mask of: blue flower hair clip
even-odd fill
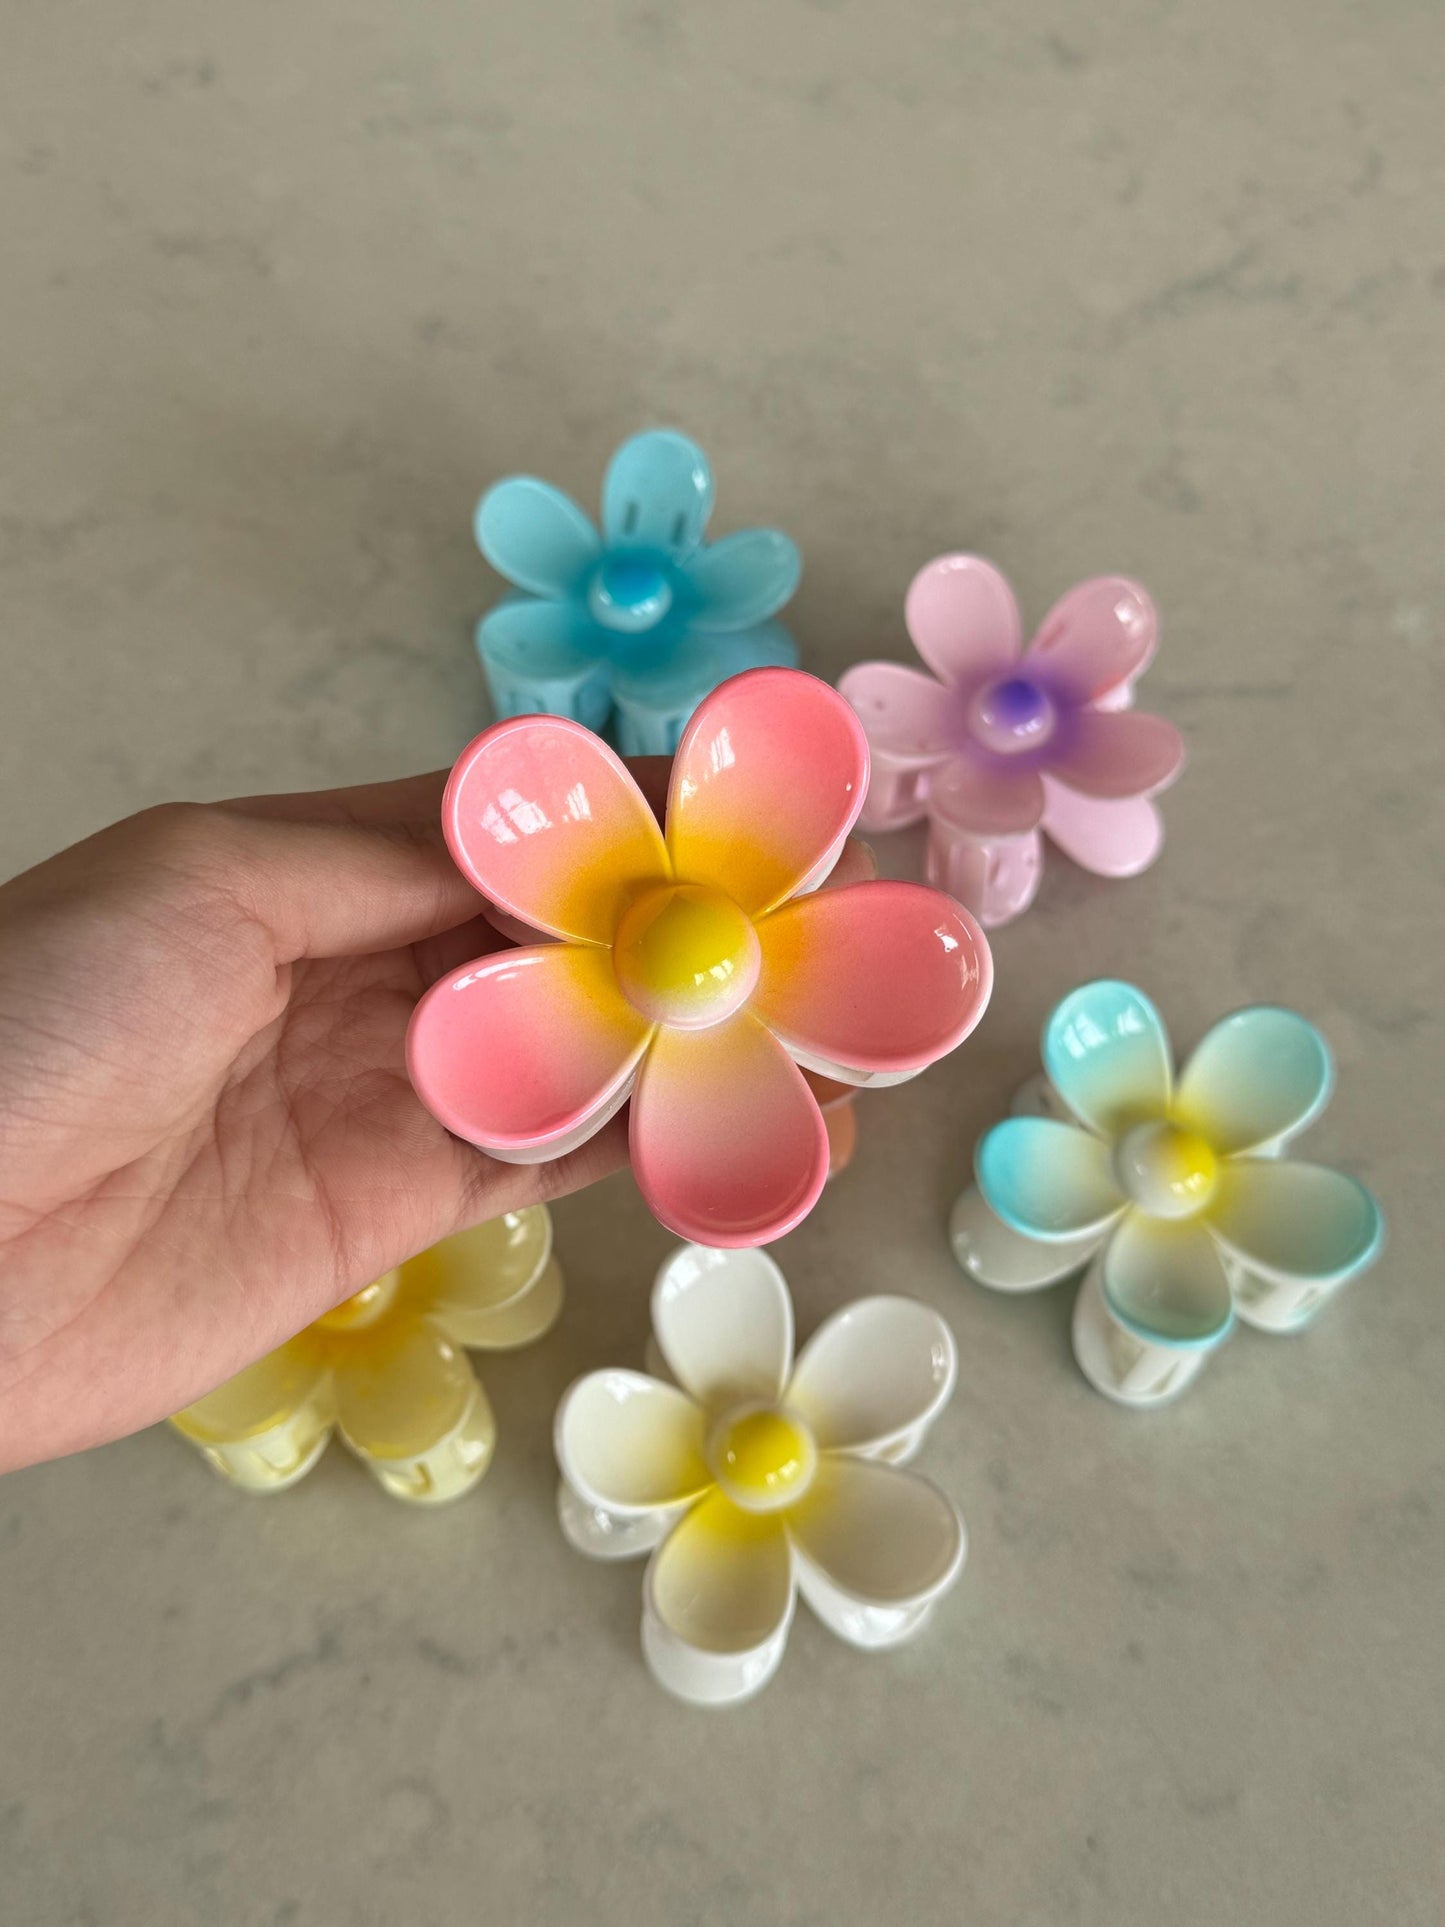
[[[794,594],[802,568],[797,546],[780,531],[743,530],[710,544],[703,540],[715,496],[711,471],[702,449],[675,430],[656,430],[635,436],[615,450],[602,489],[601,533],[567,495],[531,475],[505,478],[486,492],[475,511],[475,535],[486,561],[520,590],[483,616],[475,637],[498,719],[536,711],[566,715],[599,732],[609,729],[624,754],[672,753],[695,706],[723,680],[756,666],[795,666],[797,646],[773,616]]]

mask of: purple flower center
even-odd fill
[[[1047,692],[1022,675],[1013,675],[985,685],[969,704],[968,721],[971,732],[977,741],[996,754],[1010,755],[1038,748],[1053,732],[1057,719],[1056,707]]]

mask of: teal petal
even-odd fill
[[[614,687],[619,701],[646,703],[673,708],[683,705],[693,707],[722,682],[749,669],[768,666],[795,667],[799,649],[782,624],[766,623],[733,633],[714,635],[673,635],[665,649],[618,651],[614,669]]]
[[[1214,1026],[1198,1046],[1181,1075],[1175,1109],[1176,1120],[1201,1134],[1217,1151],[1230,1156],[1298,1133],[1324,1109],[1332,1086],[1332,1064],[1327,1044],[1313,1025],[1289,1009],[1259,1005],[1233,1013]]]
[[[477,544],[492,567],[520,588],[540,596],[559,597],[579,592],[590,570],[596,566],[602,552],[599,538],[590,521],[569,497],[545,482],[530,476],[514,476],[497,483],[479,501],[474,522]]]
[[[1223,1245],[1249,1270],[1272,1280],[1337,1284],[1364,1268],[1377,1254],[1383,1235],[1382,1215],[1372,1195],[1355,1179],[1321,1166],[1292,1160],[1236,1158],[1222,1164],[1217,1190],[1209,1210],[1210,1227]]]
[[[603,727],[612,708],[604,638],[576,603],[516,597],[497,605],[477,624],[476,645],[486,674],[496,719],[541,712],[568,716],[595,730]]]
[[[781,608],[795,592],[801,575],[801,559],[795,544],[779,531],[758,529],[738,532],[700,549],[687,564],[683,572],[695,599],[690,618],[692,627],[700,632],[737,630],[761,622]]]
[[[602,495],[602,526],[608,547],[657,551],[680,563],[699,546],[714,502],[711,470],[701,447],[674,430],[657,430],[640,434],[623,443],[614,454],[604,480]]]
[[[1027,1236],[1048,1240],[1074,1239],[1103,1228],[1123,1209],[1125,1201],[1114,1178],[1108,1145],[1077,1126],[1041,1118],[1015,1117],[993,1127],[979,1144],[974,1162],[978,1186],[988,1207],[1009,1226]]]
[[[1133,985],[1102,979],[1075,990],[1055,1009],[1046,1026],[1042,1045],[1045,1070],[1058,1093],[1080,1121],[1111,1139],[1141,1119],[1162,1116],[1169,1107],[1172,1081],[1171,1052],[1166,1030],[1152,1003]]]
[[[1144,1342],[1184,1349],[1212,1347],[1228,1336],[1234,1317],[1232,1293],[1221,1257],[1207,1231],[1198,1222],[1168,1222],[1129,1212],[1105,1248],[1100,1275],[1105,1300],[1116,1318]]]

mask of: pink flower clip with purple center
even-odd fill
[[[1029,906],[1041,881],[1043,832],[1082,868],[1106,877],[1129,877],[1148,867],[1162,847],[1163,825],[1152,798],[1179,775],[1185,756],[1178,730],[1164,718],[1132,712],[1133,686],[1155,652],[1158,617],[1143,587],[1118,575],[1086,579],[1055,604],[1026,652],[1015,595],[999,570],[981,557],[956,553],[932,560],[914,577],[904,605],[908,632],[930,674],[884,660],[857,664],[838,683],[865,726],[873,768],[861,826],[870,831],[894,830],[928,818],[928,879],[966,904],[986,927],[1007,922]]]

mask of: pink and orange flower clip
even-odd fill
[[[448,1129],[497,1158],[520,1163],[556,1158],[584,1144],[631,1098],[630,1141],[635,1180],[654,1215],[678,1236],[716,1247],[756,1246],[785,1234],[812,1209],[829,1171],[828,1132],[804,1070],[854,1085],[901,1082],[955,1048],[981,1019],[993,984],[989,945],[972,916],[950,897],[918,883],[876,880],[817,891],[837,860],[868,789],[868,743],[854,710],[832,688],[801,672],[766,667],[730,679],[703,701],[685,730],[673,764],[664,832],[624,763],[596,736],[570,719],[534,714],[501,722],[475,739],[455,764],[442,805],[445,836],[462,873],[498,910],[550,939],[482,958],[443,977],[418,1004],[408,1038],[408,1068],[421,1099]]]

